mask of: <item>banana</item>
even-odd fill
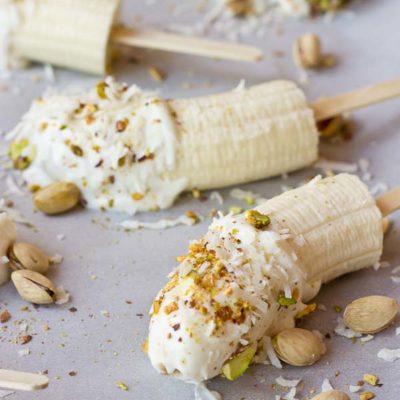
[[[355,175],[341,174],[321,180],[316,179],[301,187],[277,196],[255,209],[240,215],[229,215],[215,219],[204,237],[190,245],[188,254],[177,268],[171,273],[169,282],[160,292],[152,305],[148,344],[148,353],[152,364],[160,372],[173,375],[184,380],[198,383],[220,374],[224,366],[238,355],[250,353],[253,358],[254,352],[246,349],[258,349],[252,362],[266,360],[264,353],[270,350],[270,337],[294,326],[296,315],[305,309],[305,303],[317,294],[322,284],[342,275],[377,263],[382,253],[383,241],[382,215],[365,185]],[[238,372],[244,372],[241,365]]]
[[[35,3],[34,18],[26,18],[20,27],[14,32],[12,44],[13,52],[19,57],[71,68],[102,75],[107,72],[110,61],[109,40],[111,31],[114,24],[119,6],[119,1],[109,0],[40,0]]]
[[[10,273],[10,269],[7,260],[2,258],[7,257],[8,251],[13,242],[16,240],[16,227],[13,221],[9,218],[7,214],[1,211],[0,216],[0,286],[9,280]]]
[[[263,179],[299,169],[312,164],[317,160],[319,136],[312,111],[308,106],[303,92],[291,81],[274,81],[249,88],[207,97],[169,101],[169,106],[176,120],[177,134],[177,163],[171,177],[186,176],[189,188],[210,189]]]
[[[56,181],[74,182],[80,189],[89,207],[99,209],[111,209],[132,214],[138,211],[169,207],[180,192],[191,188],[208,189],[232,185],[262,179],[303,168],[316,161],[318,153],[318,134],[312,110],[308,107],[304,94],[293,82],[277,81],[213,96],[182,100],[164,100],[154,94],[143,92],[135,86],[127,88],[108,77],[105,82],[100,82],[94,90],[69,96],[54,94],[39,98],[9,136],[14,139],[10,151],[15,167],[23,170],[24,178],[31,187],[45,186]]]

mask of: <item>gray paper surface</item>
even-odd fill
[[[175,257],[185,253],[189,240],[196,238],[206,231],[209,219],[193,227],[179,227],[162,231],[145,230],[129,233],[116,229],[116,223],[127,216],[82,210],[58,217],[47,217],[33,211],[30,195],[11,195],[15,205],[37,229],[18,226],[19,239],[37,244],[50,254],[59,253],[65,257],[63,263],[52,268],[48,277],[71,292],[71,301],[66,305],[34,308],[21,300],[11,284],[0,287],[0,310],[8,309],[13,317],[7,324],[0,324],[0,368],[30,371],[48,371],[50,386],[44,391],[33,393],[17,392],[6,399],[122,399],[185,400],[194,398],[192,385],[157,374],[140,348],[147,334],[149,308],[154,297],[166,281],[166,276],[176,264]],[[243,77],[248,85],[278,78],[299,79],[300,74],[291,59],[291,45],[299,34],[310,31],[320,34],[325,51],[338,57],[338,66],[311,74],[304,88],[310,101],[324,95],[332,95],[384,80],[400,78],[399,27],[400,3],[396,0],[358,2],[352,9],[328,23],[323,19],[307,21],[288,20],[266,28],[264,37],[247,36],[242,40],[264,48],[266,58],[257,65],[218,61],[188,56],[142,51],[130,52],[142,60],[139,64],[120,60],[114,67],[116,78],[148,88],[157,88],[167,97],[187,97],[232,89]],[[399,286],[390,279],[391,267],[377,271],[370,269],[343,277],[327,285],[316,300],[328,308],[309,317],[303,325],[331,335],[326,341],[328,352],[320,362],[309,368],[284,367],[282,371],[269,366],[253,366],[243,377],[232,383],[220,378],[210,381],[209,387],[220,392],[227,399],[240,400],[273,399],[276,392],[271,387],[277,377],[303,378],[299,398],[312,397],[310,390],[319,391],[324,378],[328,378],[335,388],[348,390],[348,384],[355,385],[366,372],[379,375],[383,387],[364,387],[376,393],[377,399],[395,400],[399,397],[400,360],[391,364],[376,357],[382,347],[400,348],[400,336],[395,337],[395,325],[364,344],[333,335],[337,314],[333,309],[336,304],[342,307],[357,297],[373,294],[382,294],[399,298]],[[352,162],[367,157],[371,162],[371,188],[381,181],[391,186],[399,185],[400,103],[398,99],[353,113],[356,129],[353,141],[340,144],[321,144],[321,155],[329,159]],[[0,130],[7,131],[16,124],[34,97],[40,94],[48,84],[45,79],[37,82],[35,76],[43,76],[43,67],[37,65],[27,70],[13,73],[10,79],[0,81],[10,89],[0,93]],[[157,27],[177,23],[189,26],[201,18],[194,1],[184,1],[184,14],[171,15],[173,4],[183,6],[181,1],[158,0],[149,6],[140,1],[126,0],[123,9],[125,22],[132,22],[135,14]],[[229,190],[221,190],[226,202],[221,206],[212,201],[199,202],[187,196],[182,197],[172,209],[157,214],[137,216],[142,220],[154,220],[166,216],[177,216],[190,209],[205,215],[214,207],[225,209],[241,202],[229,198]],[[304,177],[316,175],[315,168],[289,175],[288,181],[280,178],[239,186],[271,197],[280,193],[283,185],[297,185]],[[400,215],[393,215],[394,226],[385,239],[384,260],[395,266],[400,264],[399,233]],[[91,86],[98,78],[56,68],[56,86]],[[26,345],[14,344],[22,321],[27,321],[33,340]],[[160,84],[151,80],[146,70],[155,64],[168,74],[166,81]],[[115,386],[121,380],[130,389],[124,392]],[[17,352],[27,347],[31,350],[29,355],[21,357]],[[2,178],[0,188],[3,194],[8,188]],[[283,51],[283,56],[278,57],[275,51]],[[66,239],[56,239],[61,233]]]

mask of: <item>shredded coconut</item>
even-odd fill
[[[322,393],[323,392],[326,392],[334,389],[329,380],[330,379],[325,378],[323,381],[321,388]]]
[[[329,170],[340,172],[354,173],[357,172],[358,168],[357,164],[338,161],[332,161],[320,158],[314,165],[314,167],[320,169],[324,171]]]
[[[362,336],[360,333],[356,332],[349,328],[347,328],[344,324],[343,320],[340,316],[337,320],[337,324],[334,330],[334,331],[337,335],[342,336],[348,338],[357,338]]]
[[[215,201],[217,201],[219,205],[222,205],[224,202],[224,200],[221,194],[217,191],[212,191],[210,195],[210,200]]]
[[[119,225],[126,229],[133,230],[141,229],[142,228],[156,230],[162,230],[181,225],[190,226],[194,225],[196,222],[193,218],[189,218],[187,215],[182,215],[176,218],[163,219],[153,222],[143,222],[136,220],[132,220],[134,219],[122,221]]]
[[[296,387],[301,381],[301,379],[288,380],[281,376],[279,376],[279,377],[275,379],[276,383],[281,386],[286,387]]]
[[[365,343],[370,341],[374,339],[374,336],[370,334],[369,334],[365,336],[364,336],[359,340],[364,343]]]
[[[377,356],[382,359],[386,361],[393,362],[400,358],[400,348],[396,349],[393,349],[383,348],[378,352]]]
[[[362,386],[354,385],[349,385],[349,390],[351,393],[355,393],[359,392],[362,388]]]

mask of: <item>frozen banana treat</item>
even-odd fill
[[[89,208],[107,209],[133,214],[138,211],[168,208],[181,192],[192,188],[209,189],[258,180],[303,168],[313,163],[318,155],[318,135],[313,111],[307,104],[304,94],[293,82],[277,81],[213,96],[180,100],[167,100],[155,94],[140,90],[137,86],[127,86],[108,78],[90,91],[69,95],[50,92],[35,100],[27,114],[9,136],[12,140],[9,153],[15,168],[20,169],[32,192],[55,182],[70,182],[78,187]]]
[[[170,275],[170,280],[157,296],[152,306],[148,343],[148,354],[153,365],[160,373],[173,375],[184,380],[196,383],[212,378],[222,373],[230,380],[241,375],[251,363],[265,361],[271,347],[271,337],[285,330],[298,336],[296,340],[308,339],[301,330],[289,331],[295,326],[295,320],[307,307],[305,303],[318,293],[322,284],[340,276],[372,265],[380,259],[383,243],[382,214],[365,185],[355,175],[342,174],[323,180],[316,178],[302,187],[286,192],[243,214],[222,216],[215,219],[204,236],[190,245],[188,254]],[[324,348],[320,341],[309,332],[311,343],[319,354],[323,354]],[[309,359],[292,361],[292,365],[308,365],[316,360]]]

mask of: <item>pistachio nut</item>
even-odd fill
[[[52,282],[40,273],[34,271],[24,270],[18,270],[20,271],[15,271],[11,274],[11,278],[20,296],[27,301],[36,304],[52,304],[56,297],[56,289]]]
[[[321,43],[319,37],[314,34],[308,33],[299,37],[294,44],[293,49],[293,57],[295,62],[300,68],[307,69],[318,68],[321,64]]]
[[[347,306],[344,313],[344,322],[346,326],[357,332],[368,334],[380,332],[392,324],[398,312],[399,307],[397,302],[395,299],[384,296],[367,296],[354,301]]]
[[[13,270],[27,269],[33,271],[44,273],[48,270],[50,265],[49,258],[44,252],[35,246],[28,243],[14,243],[10,248],[8,253],[8,257],[10,261],[10,265]]]
[[[37,191],[33,194],[33,201],[35,206],[41,211],[47,214],[59,214],[70,210],[76,206],[79,200],[80,194],[79,188],[75,184],[68,182],[56,182],[45,187]]]
[[[311,400],[350,400],[350,398],[345,392],[337,390],[330,390],[326,392],[323,392],[312,398]]]
[[[254,10],[253,7],[252,0],[227,0],[226,5],[227,9],[232,12],[235,16],[244,16],[252,14]]]
[[[233,381],[240,377],[248,368],[256,352],[256,347],[255,345],[248,347],[239,353],[231,359],[223,366],[222,370],[222,374],[229,380]]]
[[[325,345],[320,337],[315,333],[304,329],[296,328],[285,330],[274,337],[272,341],[274,348],[279,358],[283,361],[293,366],[304,366],[311,365],[318,361],[326,351]]]

